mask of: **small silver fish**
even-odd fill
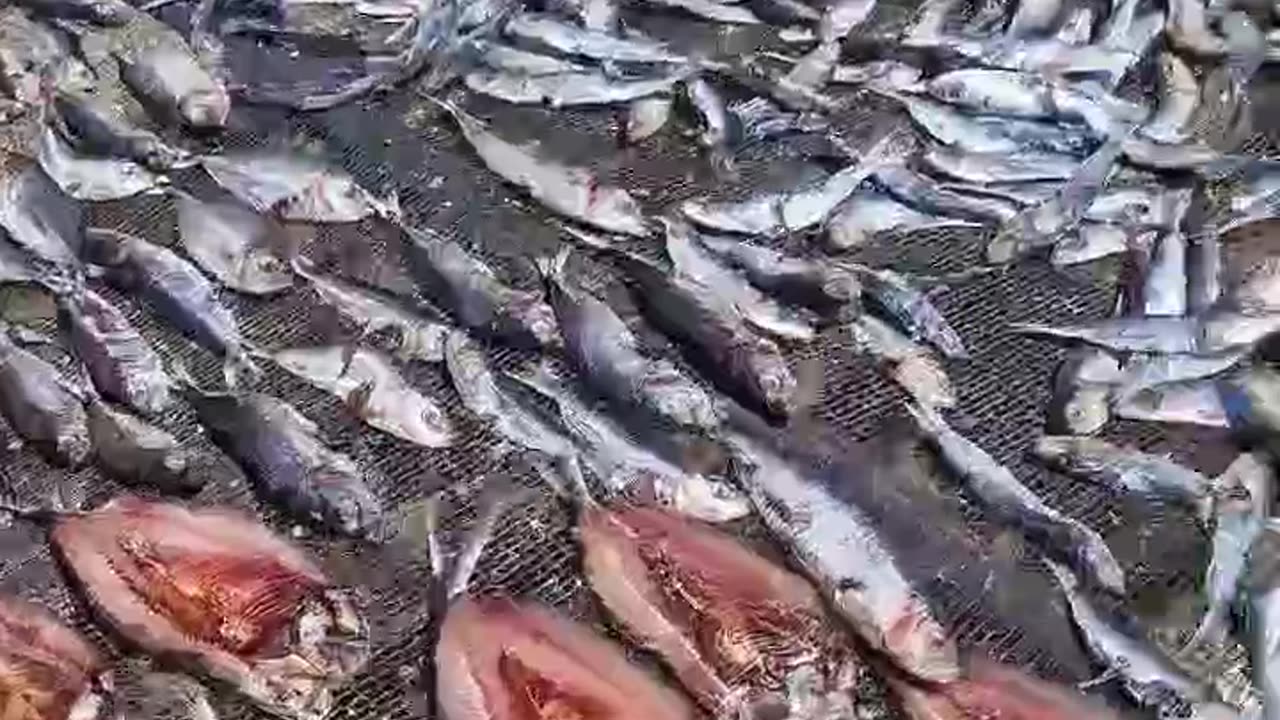
[[[1073,477],[1098,483],[1121,492],[1130,493],[1146,499],[1166,500],[1187,506],[1203,520],[1207,519],[1212,506],[1213,485],[1208,478],[1163,456],[1147,454],[1134,449],[1116,446],[1096,438],[1066,436],[1045,436],[1038,439],[1033,451],[1035,456],[1052,468]]]
[[[634,80],[614,80],[603,73],[594,71],[557,74],[521,75],[507,72],[479,70],[464,75],[464,82],[471,91],[514,104],[548,105],[554,108],[595,105],[606,105],[630,102],[637,99],[668,92],[684,74],[680,73],[653,78]]]
[[[290,288],[294,282],[287,261],[281,258],[270,245],[275,234],[283,232],[267,218],[237,203],[207,201],[182,193],[176,199],[179,236],[186,254],[222,284],[238,292],[253,295],[270,295]]]
[[[454,443],[454,430],[448,417],[437,403],[411,386],[401,375],[388,358],[371,349],[328,346],[277,350],[270,356],[280,367],[341,400],[353,414],[369,426],[414,444],[430,448],[448,447]]]
[[[879,60],[851,65],[835,65],[830,78],[831,83],[856,85],[875,84],[891,88],[907,87],[915,84],[923,76],[923,71],[918,67],[894,60]]]
[[[110,400],[124,405],[145,415],[156,415],[172,405],[171,380],[160,357],[146,340],[132,325],[121,311],[94,291],[86,288],[77,288],[69,292],[58,295],[59,321],[76,356],[81,362],[98,393]]]
[[[857,301],[860,293],[860,284],[855,273],[833,264],[789,256],[775,250],[729,238],[702,236],[698,242],[713,254],[742,271],[755,286],[784,300],[825,313],[835,313]]]
[[[663,43],[640,36],[619,37],[603,31],[586,29],[566,23],[552,16],[532,13],[520,13],[511,18],[503,28],[503,32],[515,38],[547,46],[563,54],[617,62],[686,64],[688,58],[671,50]]]
[[[635,199],[623,189],[607,185],[587,169],[566,166],[538,157],[530,148],[505,141],[489,131],[482,122],[449,102],[432,98],[434,102],[451,115],[467,140],[488,168],[509,182],[527,191],[536,200],[554,212],[605,231],[634,236],[645,236],[649,234],[643,213]]]
[[[931,410],[948,409],[955,407],[957,401],[952,384],[943,367],[928,349],[916,343],[886,323],[869,314],[862,314],[850,323],[849,329],[855,348],[874,357],[887,371],[890,377],[921,406]]]
[[[936,173],[963,181],[977,183],[1014,183],[1053,180],[1069,180],[1079,168],[1079,159],[1068,155],[1032,151],[1015,155],[1004,153],[976,153],[964,151],[953,146],[931,145],[922,156],[923,163]]]
[[[1042,76],[1006,70],[988,69],[960,69],[943,73],[932,78],[925,85],[926,93],[936,99],[973,112],[1004,115],[1029,119],[1050,119],[1057,115],[1051,86]]]
[[[1143,389],[1169,383],[1211,378],[1223,374],[1238,364],[1246,354],[1238,350],[1215,355],[1165,354],[1144,353],[1131,355],[1125,360],[1124,367],[1117,380],[1117,392],[1122,395]]]
[[[927,214],[906,205],[889,196],[870,190],[859,190],[846,200],[825,223],[826,246],[833,251],[842,251],[867,245],[876,234],[895,231],[920,230],[939,227],[980,227],[980,223],[958,218]]]
[[[960,193],[943,187],[937,182],[902,165],[890,165],[876,170],[874,177],[877,186],[900,201],[928,213],[951,216],[982,223],[1000,223],[1009,222],[1018,214],[1018,210],[1009,203],[993,198]]]
[[[375,198],[344,171],[302,154],[273,151],[248,151],[228,154],[203,156],[199,163],[217,183],[241,201],[260,213],[274,213],[283,220],[325,223],[351,223],[372,216],[392,217],[397,213],[385,203]]]
[[[905,332],[914,340],[931,344],[947,358],[964,359],[969,356],[961,338],[923,292],[916,288],[903,276],[887,268],[874,269],[858,265],[848,265],[857,275],[863,286],[863,297],[870,309],[883,315]]]
[[[716,0],[643,0],[648,4],[666,8],[680,10],[694,16],[725,24],[752,25],[762,24],[762,20],[748,8],[736,4],[720,2]]]
[[[134,12],[122,26],[110,29],[112,53],[120,62],[120,77],[133,92],[168,119],[175,119],[194,130],[217,130],[225,126],[231,107],[230,97],[221,81],[202,67],[191,48],[174,29],[144,12]]]
[[[1067,326],[1052,326],[1028,324],[1016,324],[1012,326],[1017,332],[1082,341],[1119,352],[1144,352],[1209,355],[1247,347],[1280,328],[1280,315],[1274,314],[1259,316],[1243,315],[1227,311],[1214,311],[1196,318],[1168,317],[1139,318],[1135,317],[1108,319]]]
[[[944,462],[979,502],[1001,522],[1022,530],[1047,553],[1060,558],[1099,587],[1123,595],[1125,584],[1124,572],[1101,536],[1091,528],[1051,507],[976,444],[950,428],[937,413],[909,403],[907,409],[924,436],[937,447]]]
[[[91,445],[82,393],[65,380],[54,366],[21,347],[10,338],[7,332],[0,332],[0,410],[9,426],[23,441],[30,444],[45,458],[56,465],[75,469],[84,465],[90,457]]]
[[[1169,211],[1168,225],[1171,229],[1161,236],[1157,242],[1144,278],[1142,315],[1150,316],[1184,316],[1188,309],[1187,293],[1188,285],[1187,260],[1187,240],[1180,227],[1191,201],[1191,191],[1187,190],[1171,197],[1173,206]]]
[[[941,143],[972,152],[1016,152],[1026,150],[1035,150],[1079,155],[1088,151],[1096,144],[1088,130],[1073,127],[1006,117],[986,117],[959,112],[955,107],[926,98],[895,94],[891,95],[904,104],[915,123]]]
[[[482,63],[494,70],[510,73],[533,75],[551,75],[569,73],[590,72],[589,66],[554,56],[529,51],[503,43],[482,39],[472,39],[469,48],[474,51]]]

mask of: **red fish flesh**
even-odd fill
[[[7,720],[94,720],[105,717],[109,709],[110,677],[105,664],[94,648],[78,634],[42,608],[13,598],[0,596],[0,718]]]

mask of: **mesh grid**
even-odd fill
[[[820,461],[835,487],[881,507],[886,533],[961,642],[1060,679],[1084,679],[1092,674],[1035,554],[972,508],[913,440],[900,411],[901,393],[851,350],[845,332],[834,327],[810,346],[787,348],[792,363],[819,360],[826,380],[814,413],[832,442]],[[1062,356],[1060,347],[1011,334],[1008,322],[1057,322],[1109,314],[1119,267],[1107,261],[1059,272],[1035,260],[942,287],[932,296],[972,350],[972,360],[948,365],[959,396],[958,426],[1051,503],[1102,532],[1132,576],[1130,605],[1171,642],[1193,622],[1206,545],[1186,516],[1127,506],[1098,486],[1068,481],[1027,460],[1026,450],[1041,432],[1052,372]],[[236,106],[229,131],[215,142],[224,149],[300,144],[342,166],[377,195],[394,187],[408,221],[458,237],[516,287],[538,287],[529,259],[557,247],[557,234],[544,211],[488,173],[447,119],[405,91],[310,115]],[[429,652],[425,598],[430,574],[424,557],[400,546],[374,547],[297,533],[286,518],[255,500],[239,470],[202,435],[190,409],[180,405],[160,421],[197,454],[193,470],[209,480],[195,501],[242,506],[311,549],[339,581],[361,587],[374,625],[375,652],[370,668],[339,695],[335,717],[394,719],[431,716],[415,672]],[[551,158],[592,167],[656,212],[692,195],[739,196],[764,187],[786,185],[813,171],[801,143],[776,142],[751,146],[737,163],[737,182],[720,184],[692,140],[671,128],[636,147],[618,147],[618,112],[511,107],[472,97],[466,106],[509,140],[538,140]],[[442,367],[421,363],[403,368],[412,384],[444,405],[459,434],[454,448],[425,450],[363,428],[337,400],[272,367],[258,387],[292,404],[319,424],[326,438],[368,470],[387,507],[401,506],[446,488],[446,530],[466,528],[485,478],[499,472],[540,491],[537,481],[498,456],[496,435],[461,408]],[[571,509],[542,491],[536,498],[507,511],[470,587],[535,598],[607,629],[580,577]],[[39,600],[83,631],[115,659],[129,650],[99,630],[54,564],[41,529],[20,525],[0,529],[0,590]],[[404,294],[414,291],[397,234],[374,221],[342,226],[291,229],[320,264]],[[265,348],[336,341],[351,334],[302,284],[271,300],[224,295],[250,341]],[[979,265],[986,233],[974,229],[884,235],[848,257],[905,271],[942,276]],[[5,429],[4,459],[9,490],[26,502],[48,502],[53,492],[93,506],[123,490],[91,468],[73,473],[50,468]],[[1210,473],[1224,468],[1232,453],[1221,432],[1117,422],[1105,434],[1114,440],[1172,456]],[[631,26],[712,55],[740,53],[770,40],[757,28],[722,30],[655,14],[626,14]],[[205,383],[219,377],[218,364],[129,297],[95,285],[129,317],[171,365],[180,364]],[[172,201],[145,197],[93,206],[90,221],[168,245],[178,242]],[[253,64],[247,76],[316,71],[289,43],[236,36],[228,56]],[[641,322],[608,263],[587,256],[574,261],[586,285],[608,299],[653,349],[674,356],[664,340]],[[862,97],[836,124],[856,144],[892,110],[878,98]],[[52,330],[52,305],[6,290],[0,296],[5,318]],[[1276,149],[1280,125],[1269,126],[1272,78],[1261,76],[1255,104],[1258,132],[1246,149],[1264,155]],[[911,3],[881,3],[870,37],[905,23]],[[227,692],[215,692],[215,706],[225,720],[264,717]],[[736,529],[746,541],[779,558],[760,527],[748,521]],[[505,369],[531,360],[529,354],[497,349],[491,359]],[[792,237],[779,243],[794,252],[818,255],[821,242]],[[816,448],[809,423],[780,433]],[[875,57],[875,44],[854,42],[849,57]]]

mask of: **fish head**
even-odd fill
[[[798,383],[794,374],[782,358],[772,353],[751,353],[750,362],[753,366],[751,376],[757,386],[755,390],[769,412],[778,417],[786,417],[792,414],[797,406]]]
[[[67,468],[74,469],[83,467],[89,460],[92,447],[87,425],[83,422],[72,421],[63,424],[55,440],[52,455]]]
[[[1051,465],[1061,464],[1075,451],[1076,445],[1074,438],[1066,436],[1043,436],[1036,441],[1033,454],[1039,459]]]
[[[1085,435],[1098,432],[1109,422],[1111,415],[1109,400],[1111,391],[1108,386],[1094,385],[1082,385],[1071,389],[1063,398],[1057,400],[1050,406],[1047,427],[1054,432],[1064,432]]]
[[[329,465],[311,474],[312,491],[316,493],[325,525],[351,537],[366,537],[379,528],[383,518],[381,504],[353,468]]]
[[[218,130],[225,127],[230,112],[231,104],[228,94],[218,86],[206,89],[194,90],[184,95],[178,102],[178,112],[184,122],[193,130]]]

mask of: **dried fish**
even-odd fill
[[[862,283],[864,299],[872,311],[880,313],[904,331],[914,340],[931,344],[948,358],[962,359],[969,357],[961,338],[929,300],[925,294],[911,285],[905,277],[886,268],[876,269],[858,265],[850,265]]]
[[[639,36],[619,37],[603,31],[585,29],[569,24],[549,15],[522,13],[513,17],[502,29],[506,34],[519,39],[544,45],[566,55],[575,55],[614,62],[684,64],[688,59],[671,50],[663,43]]]
[[[649,4],[682,11],[694,16],[721,23],[744,25],[750,25],[761,24],[762,20],[750,9],[741,5],[726,3],[715,0],[643,0]]]
[[[221,81],[201,66],[192,50],[175,30],[144,12],[133,12],[122,25],[111,30],[111,52],[120,62],[120,77],[133,92],[167,119],[174,119],[195,130],[215,130],[225,127],[231,104],[229,96]]]
[[[542,608],[498,597],[457,600],[449,607],[435,652],[437,698],[444,717],[450,720],[515,720],[554,713],[608,717],[620,720],[650,720],[657,718],[692,720],[694,712],[682,697],[630,663],[617,646],[590,630]]]
[[[1110,353],[1096,348],[1072,348],[1055,372],[1053,392],[1047,413],[1046,427],[1049,431],[1085,435],[1093,434],[1101,430],[1111,418],[1110,405],[1113,384],[1120,373],[1119,361]]]
[[[91,446],[82,394],[50,364],[16,344],[6,332],[0,332],[0,412],[13,430],[22,440],[32,445],[46,459],[60,466],[75,468],[83,466],[89,458]]]
[[[1214,381],[1209,379],[1163,383],[1143,388],[1124,394],[1119,394],[1114,398],[1113,409],[1117,417],[1153,422],[1193,424],[1208,427],[1227,428],[1229,424],[1227,412]]]
[[[670,92],[673,86],[683,77],[683,73],[633,80],[616,80],[601,72],[590,71],[573,73],[522,75],[497,71],[473,71],[464,76],[465,85],[472,91],[514,104],[547,105],[553,108],[627,103],[639,99]]]
[[[131,160],[122,158],[104,158],[80,156],[51,128],[47,127],[41,131],[38,160],[41,167],[51,180],[71,199],[87,201],[102,201],[122,199],[157,189],[165,182],[163,178]]]
[[[1210,355],[1246,348],[1280,328],[1280,315],[1250,316],[1222,310],[1216,310],[1197,317],[1159,317],[1149,318],[1131,317],[1108,319],[1067,326],[1053,326],[1030,324],[1016,324],[1011,326],[1015,331],[1027,334],[1076,340],[1119,352],[1133,352]]]
[[[418,445],[434,448],[452,445],[454,431],[448,417],[437,403],[408,384],[388,358],[373,350],[340,346],[283,349],[272,353],[271,357],[283,369],[334,395],[344,402],[349,410],[369,426]]]
[[[950,216],[980,223],[1006,223],[1017,215],[1018,210],[1012,203],[988,196],[981,196],[962,193],[942,186],[934,180],[901,165],[891,165],[877,170],[874,175],[876,186],[899,201],[926,213]]]
[[[150,344],[132,325],[120,310],[98,294],[88,288],[79,288],[59,296],[59,319],[77,357],[83,364],[98,393],[112,401],[123,404],[143,414],[152,415],[162,412],[171,405],[171,381],[160,358]]]
[[[10,240],[40,258],[61,266],[74,267],[78,265],[77,252],[80,246],[84,223],[84,210],[81,203],[65,195],[37,164],[20,161],[15,156],[0,160],[0,227]]]
[[[216,392],[201,390],[186,380],[182,392],[195,409],[201,423],[216,444],[240,464],[264,500],[279,504],[298,520],[354,537],[368,536],[379,530],[382,514],[379,501],[368,486],[365,476],[352,460],[329,447],[319,439],[315,423],[281,400],[259,393]]]
[[[904,104],[914,122],[940,143],[972,152],[1013,152],[1030,150],[1080,155],[1089,152],[1097,142],[1086,129],[1008,117],[989,117],[962,113],[952,106],[925,98],[895,93],[886,94]]]
[[[901,389],[908,393],[923,407],[935,409],[950,409],[958,403],[951,382],[944,369],[934,356],[927,350],[879,319],[869,314],[862,314],[848,326],[855,346],[859,351],[870,354],[887,367],[888,373]]]
[[[924,164],[936,173],[962,181],[985,184],[990,183],[1013,183],[1071,179],[1079,165],[1078,158],[1068,155],[1039,152],[1029,152],[1011,156],[1005,153],[976,153],[960,150],[952,146],[933,145],[927,149],[922,158]]]
[[[877,192],[859,190],[846,200],[826,222],[826,244],[830,250],[840,251],[863,246],[870,242],[876,234],[897,231],[912,231],[944,227],[978,227],[982,224],[963,219],[923,213],[888,196]]]
[[[0,595],[0,647],[5,648],[0,658],[0,707],[12,710],[20,720],[94,720],[107,717],[111,709],[112,680],[108,665],[88,641],[42,607],[17,598]]]
[[[579,522],[585,574],[596,594],[637,643],[655,652],[706,711],[722,717],[755,717],[761,712],[812,713],[814,717],[852,717],[856,683],[861,662],[841,629],[828,619],[822,601],[806,580],[754,554],[730,536],[656,509],[586,507]]]
[[[1174,53],[1166,52],[1160,54],[1160,98],[1157,110],[1139,131],[1157,142],[1174,143],[1183,142],[1199,101],[1200,87],[1190,67]]]
[[[705,236],[699,238],[699,243],[713,254],[741,270],[754,285],[786,301],[811,308],[825,314],[832,314],[855,303],[859,298],[861,287],[855,273],[845,268],[822,261],[791,257],[761,246],[748,244],[733,238],[721,238]]]
[[[165,492],[191,494],[199,491],[204,485],[204,479],[188,472],[188,453],[171,434],[125,411],[114,408],[100,401],[92,401],[88,407],[88,425],[95,461],[107,474],[126,485],[155,488]]]
[[[296,720],[319,720],[334,706],[334,692],[366,665],[370,654],[367,626],[350,593],[335,586],[311,560],[260,524],[231,510],[216,508],[195,510],[123,496],[94,511],[62,515],[55,520],[51,541],[99,616],[124,638],[151,655],[163,657],[231,686],[267,711]]]
[[[590,67],[585,65],[554,56],[532,52],[508,45],[483,39],[472,39],[469,46],[478,56],[480,61],[492,69],[505,72],[532,75],[549,75],[586,72],[590,71]]]
[[[1129,448],[1118,447],[1099,439],[1067,436],[1048,436],[1038,439],[1033,453],[1050,467],[1074,477],[1098,483],[1117,491],[1129,493],[1148,500],[1163,500],[1185,505],[1203,519],[1207,519],[1211,506],[1213,489],[1208,478],[1165,457],[1145,453]]]
[[[644,237],[648,232],[645,220],[637,202],[625,190],[604,184],[588,170],[562,165],[539,158],[530,148],[505,141],[490,132],[481,121],[447,101],[429,98],[452,116],[467,140],[488,168],[512,184],[529,192],[532,197],[552,211],[605,231]]]
[[[125,91],[121,88],[95,86],[92,91],[60,86],[54,90],[53,106],[56,112],[56,126],[60,135],[70,143],[74,149],[92,156],[128,158],[155,172],[164,172],[185,165],[188,159],[186,153],[171,146],[150,130],[139,126],[131,115],[122,110],[120,97]]]
[[[215,181],[239,200],[260,213],[273,213],[283,220],[324,223],[350,223],[372,216],[393,218],[398,214],[393,206],[375,198],[344,171],[302,154],[276,151],[256,151],[201,156],[200,164]]]
[[[279,292],[292,287],[293,279],[286,261],[278,256],[270,245],[281,230],[268,219],[239,204],[202,200],[184,193],[177,196],[177,214],[179,234],[186,253],[202,268],[224,285],[238,292],[253,295],[266,295]]]

